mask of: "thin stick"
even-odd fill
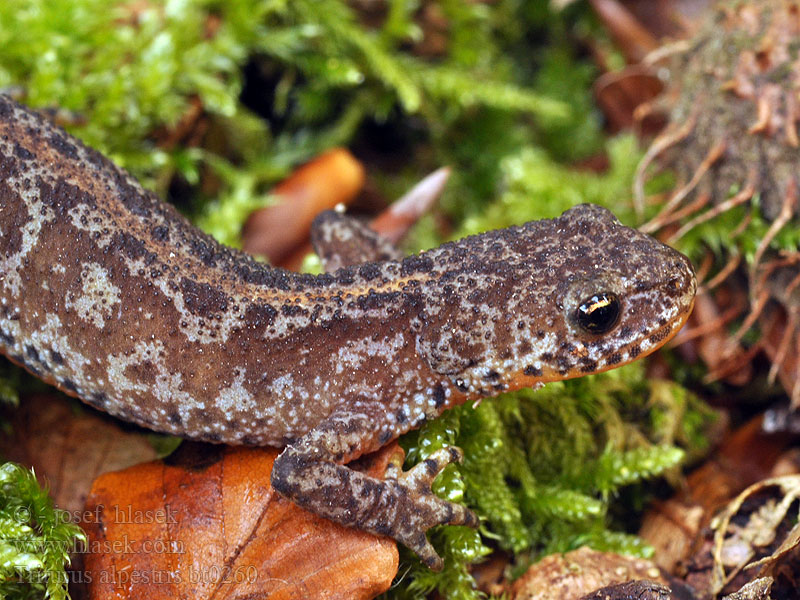
[[[734,272],[741,262],[741,255],[737,253],[730,257],[726,264],[709,282],[702,284],[698,290],[698,293],[703,292],[708,292],[712,290],[722,283],[730,274]]]
[[[778,216],[772,224],[759,244],[754,257],[752,268],[752,273],[754,273],[758,266],[765,251],[781,229],[789,222],[793,215],[797,193],[796,187],[793,179],[789,181],[780,212]]]
[[[742,353],[734,354],[729,362],[707,373],[703,380],[704,383],[711,383],[727,376],[731,374],[743,365],[751,361],[756,354],[761,351],[761,344],[755,344]]]
[[[730,235],[730,239],[733,240],[744,232],[747,228],[752,220],[752,215],[749,213],[747,213],[738,226],[732,231]]]
[[[749,330],[753,326],[763,310],[770,296],[768,290],[763,290],[752,304],[752,307],[750,312],[739,329],[730,339],[730,346],[732,347],[740,341],[741,339]]]
[[[772,364],[769,371],[767,381],[770,386],[774,383],[779,370],[788,352],[790,344],[793,340],[794,335],[796,331],[796,324],[791,316],[789,316],[786,328],[783,334],[775,355],[772,360]]]
[[[719,215],[751,199],[755,193],[755,183],[749,179],[748,183],[744,189],[732,197],[686,223],[676,233],[669,237],[668,241],[673,242],[679,239],[695,227],[714,218]],[[752,178],[755,178],[755,174],[751,171]]]
[[[713,265],[714,257],[710,251],[705,253],[702,262],[696,271],[696,279],[699,284],[703,282],[708,274],[708,273]]]
[[[676,339],[675,345],[679,345],[705,335],[721,328],[733,320],[742,312],[742,308],[738,306],[733,306],[727,310],[718,317],[710,321],[701,324],[691,329],[682,331]]]
[[[661,152],[685,139],[690,134],[696,123],[696,110],[681,127],[670,127],[659,136],[648,149],[637,167],[634,182],[634,208],[638,218],[642,219],[644,215],[645,196],[644,191],[644,172],[652,162]]]
[[[662,222],[666,217],[687,195],[693,191],[700,181],[710,168],[724,153],[727,145],[724,140],[718,142],[712,146],[701,163],[695,171],[690,181],[674,193],[660,214],[650,221],[639,228],[642,232],[651,233],[659,228]]]
[[[682,208],[675,211],[665,216],[668,217],[659,224],[659,228],[673,223],[681,219],[702,209],[708,202],[711,198],[710,193],[704,191],[701,195],[700,193],[697,198]]]

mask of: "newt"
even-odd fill
[[[320,253],[341,269],[320,275],[297,274],[262,264],[241,252],[218,244],[110,161],[37,114],[0,95],[0,352],[38,377],[94,407],[153,430],[208,442],[282,447],[271,475],[273,488],[302,507],[345,525],[396,538],[434,569],[443,564],[425,535],[434,524],[477,524],[474,512],[432,495],[430,483],[445,465],[462,457],[458,448],[444,448],[406,473],[393,464],[383,481],[349,469],[345,463],[375,450],[456,405],[504,392],[611,369],[653,352],[678,331],[692,310],[696,284],[693,267],[683,255],[646,235],[622,225],[607,209],[580,204],[558,217],[473,236],[405,258],[349,219],[327,212],[315,224],[315,242]],[[373,256],[383,260],[351,264]]]

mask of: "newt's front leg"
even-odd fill
[[[465,507],[442,500],[431,492],[431,482],[448,463],[461,461],[462,453],[456,448],[441,449],[406,473],[396,464],[391,464],[383,481],[353,470],[342,464],[355,455],[360,444],[374,435],[375,422],[366,415],[341,414],[332,416],[284,450],[275,461],[271,478],[273,488],[302,507],[341,524],[393,538],[410,548],[432,569],[440,570],[444,564],[427,539],[426,531],[435,525],[444,524],[476,526],[478,522],[476,515]]]

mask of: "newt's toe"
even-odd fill
[[[402,475],[403,482],[407,487],[416,490],[420,493],[430,492],[431,485],[433,481],[448,464],[460,462],[463,458],[463,452],[458,448],[454,446],[438,449],[427,458]]]

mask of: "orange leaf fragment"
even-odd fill
[[[266,207],[251,214],[244,226],[242,234],[243,249],[249,253],[266,256],[272,264],[277,264],[290,255],[295,248],[308,240],[310,227],[315,216],[324,210],[333,208],[337,205],[350,203],[363,187],[365,176],[364,167],[346,149],[336,148],[322,154],[296,171],[272,190],[281,200],[278,204]]]
[[[368,599],[388,589],[397,570],[398,558],[395,541],[340,526],[303,510],[273,491],[269,482],[277,449],[230,448],[200,444],[185,444],[172,457],[101,476],[95,482],[87,502],[86,513],[98,515],[96,521],[86,524],[88,551],[85,557],[86,578],[90,580],[89,597],[103,600],[129,598],[261,598],[279,600],[295,598]],[[389,446],[375,455],[369,472],[380,477],[395,446]]]

